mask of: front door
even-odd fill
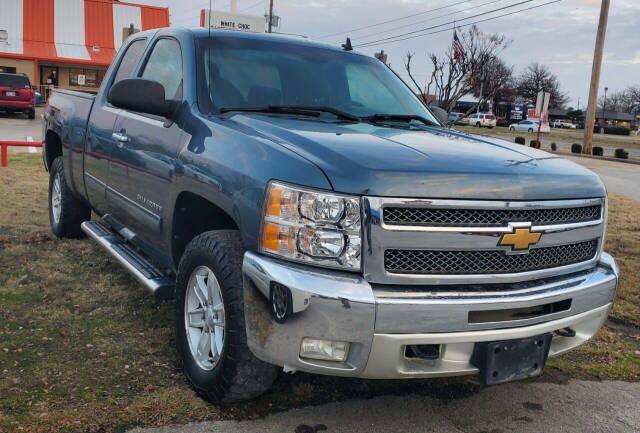
[[[111,209],[107,200],[106,193],[112,161],[117,157],[117,147],[119,143],[113,136],[113,129],[119,109],[112,106],[106,100],[107,91],[103,91],[95,100],[88,123],[86,141],[84,171],[87,194],[92,207],[100,214],[109,213]],[[132,42],[127,48],[120,62],[111,84],[125,78],[130,78],[134,74],[146,44],[146,39],[140,39]]]
[[[170,218],[172,210],[168,206],[174,170],[175,158],[178,152],[183,134],[180,124],[158,116],[121,110],[116,121],[114,132],[122,141],[119,147],[117,162],[112,165],[110,176],[110,187],[116,192],[109,199],[112,203],[114,218],[134,232],[143,241],[154,248],[156,254],[160,251],[169,251],[168,236],[162,236],[163,230],[170,230],[164,226]],[[163,85],[166,99],[182,100],[182,57],[179,43],[174,38],[160,38],[155,44],[138,75],[142,78],[156,81]]]

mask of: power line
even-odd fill
[[[527,3],[534,1],[532,0],[524,0],[516,3],[499,8],[462,18],[458,20],[454,20],[444,23],[400,34],[379,39],[372,41],[366,41],[358,45],[354,45],[354,47],[363,46],[372,43],[382,42],[404,36],[411,35],[425,31],[431,30],[436,28],[455,23],[459,21],[464,21],[481,16],[493,13],[502,10],[507,9]]]
[[[463,13],[467,11],[485,6],[491,4],[499,2],[504,0],[491,0],[491,1],[474,6],[452,12],[445,14],[440,15],[425,20],[415,21],[411,23],[404,25],[390,28],[383,30],[378,31],[374,33],[370,33],[363,35],[359,36],[359,38],[365,38],[391,32],[391,31],[399,29],[404,27],[411,26],[428,22],[433,21],[437,19],[442,18],[460,13]]]
[[[384,21],[364,26],[352,29],[324,35],[318,37],[315,39],[322,39],[333,36],[349,33],[353,33],[362,30],[370,28],[381,25],[399,21],[416,16],[423,15],[432,12],[444,9],[455,6],[461,4],[470,2],[476,0],[464,0],[458,2],[416,13],[397,18]]]
[[[423,36],[435,34],[453,30],[457,28],[461,28],[484,22],[503,17],[516,14],[521,12],[538,8],[562,1],[563,0],[554,0],[542,4],[533,6],[515,11],[510,12],[479,20],[469,23],[435,31],[418,35],[411,36],[404,38],[392,40],[384,43],[393,43]],[[358,45],[354,45],[354,47],[360,47],[358,48],[380,45],[382,45],[374,42],[370,42],[364,44]],[[452,23],[446,23],[447,25]]]
[[[253,8],[265,2],[267,0],[261,0],[253,4],[252,5],[242,9],[238,12],[243,12]]]

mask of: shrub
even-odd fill
[[[538,144],[537,140],[531,140],[530,143],[530,147],[534,148],[538,148],[539,147]]]
[[[594,146],[592,150],[592,154],[595,156],[603,156],[603,148],[598,146]]]
[[[524,145],[526,141],[524,137],[520,136],[516,136],[518,137],[515,137],[515,143],[519,144]]]
[[[629,136],[630,134],[630,129],[622,126],[610,126],[604,128],[604,133],[607,134],[618,135],[622,135]]]
[[[617,158],[624,159],[628,159],[629,153],[625,149],[619,148],[615,150],[614,156]]]
[[[571,152],[574,153],[578,154],[582,152],[582,145],[577,143],[573,143],[571,147]]]
[[[552,142],[550,146],[552,151],[556,151],[557,150],[557,146],[555,142]]]

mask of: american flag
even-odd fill
[[[464,62],[464,61],[466,57],[465,53],[464,48],[457,35],[456,29],[455,31],[454,29],[453,43],[454,59],[458,61],[460,63]]]

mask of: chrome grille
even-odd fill
[[[536,209],[468,209],[433,207],[383,207],[383,217],[385,224],[394,225],[439,226],[447,226],[451,227],[462,226],[502,226],[510,222],[530,222],[534,225],[545,225],[575,223],[599,220],[601,216],[601,205],[591,205],[593,206]]]
[[[532,249],[528,254],[508,255],[502,250],[478,250],[462,251],[387,249],[384,254],[384,265],[387,272],[401,274],[437,274],[441,275],[450,274],[458,275],[471,274],[500,274],[524,272],[570,265],[590,260],[596,256],[598,245],[598,239],[589,241],[565,245]]]

